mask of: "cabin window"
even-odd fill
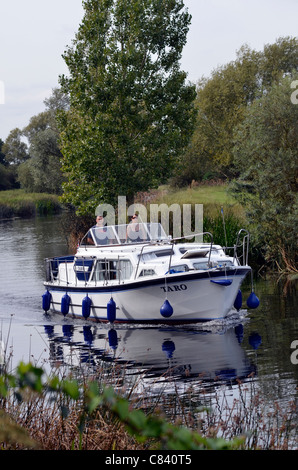
[[[162,257],[168,257],[172,255],[173,253],[172,249],[164,249],[166,250],[161,250],[144,253],[141,256],[141,260],[146,262],[147,261],[157,258]]]
[[[130,278],[132,273],[132,265],[130,260],[114,259],[113,260],[109,259],[105,259],[103,260],[98,260],[94,271],[93,278],[94,281],[104,281],[117,280],[122,281]]]
[[[225,261],[219,260],[218,260],[214,262],[215,266],[221,268],[221,267],[223,268],[224,267],[233,266],[233,265],[232,261],[228,260],[223,260]]]
[[[193,267],[197,270],[205,270],[209,268],[209,265],[207,261],[205,262],[199,262],[193,263]]]
[[[170,268],[170,274],[176,273],[189,271],[189,267],[187,265],[183,264],[184,265],[180,265],[172,266]]]
[[[132,272],[132,265],[130,261],[128,260],[119,260],[118,263],[119,264],[120,280],[130,279]]]
[[[156,274],[156,272],[152,269],[143,269],[139,275],[139,277],[147,276],[151,276]]]

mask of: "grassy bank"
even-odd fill
[[[16,190],[0,191],[0,219],[5,219],[15,217],[31,217],[37,215],[42,215],[55,214],[61,210],[61,206],[58,199],[58,196],[45,193],[27,193],[21,189]]]
[[[178,204],[182,206],[184,204],[189,204],[193,205],[198,204],[203,204],[204,214],[210,217],[216,216],[220,213],[221,207],[238,218],[243,220],[245,216],[243,208],[232,196],[228,191],[228,185],[224,184],[200,184],[177,189],[165,185],[160,187],[159,189],[144,197],[144,202],[160,204],[166,204],[170,206],[173,204]]]
[[[157,201],[161,203],[172,204],[174,203],[183,204],[191,203],[190,204],[202,204],[206,205],[215,204],[231,205],[236,206],[236,201],[228,192],[228,186],[225,184],[203,184],[197,185],[195,184],[187,187],[175,189],[168,186],[161,186],[155,193]]]
[[[214,238],[214,242],[226,246],[231,246],[235,243],[237,234],[240,228],[246,228],[247,224],[243,207],[228,193],[228,186],[224,184],[206,184],[204,185],[193,185],[189,187],[179,189],[175,189],[168,186],[163,186],[151,192],[140,195],[138,202],[145,204],[149,213],[149,204],[166,204],[169,208],[177,203],[181,208],[181,215],[183,212],[183,205],[187,204],[191,205],[193,209],[192,214],[195,214],[194,209],[196,204],[203,204],[203,230],[212,233]]]

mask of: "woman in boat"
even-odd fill
[[[141,222],[140,224],[138,218],[139,220],[138,214],[135,213],[132,217],[130,222],[127,228],[127,241],[132,242],[143,242],[147,240],[147,237],[144,228],[144,226]]]

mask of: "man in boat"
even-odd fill
[[[94,245],[94,242],[92,236],[91,231],[92,229],[96,239],[98,239],[98,244],[100,245],[107,244],[108,242],[107,228],[106,228],[104,223],[104,219],[102,215],[97,215],[96,219],[96,223],[88,233],[87,236],[87,243],[90,244]]]

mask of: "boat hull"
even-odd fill
[[[50,310],[74,317],[81,317],[100,322],[109,322],[107,305],[112,296],[116,306],[114,322],[155,323],[162,323],[201,322],[224,318],[231,310],[240,287],[246,275],[250,272],[250,268],[240,266],[225,273],[218,271],[204,273],[200,272],[175,274],[160,278],[128,282],[121,284],[113,284],[102,286],[87,285],[81,286],[64,286],[48,282],[44,283],[51,296]],[[167,299],[174,311],[170,316],[162,316],[161,308]],[[69,297],[70,302],[66,313],[65,306],[62,307],[63,297],[66,293]],[[83,301],[87,296],[91,301],[89,310],[83,309]]]

